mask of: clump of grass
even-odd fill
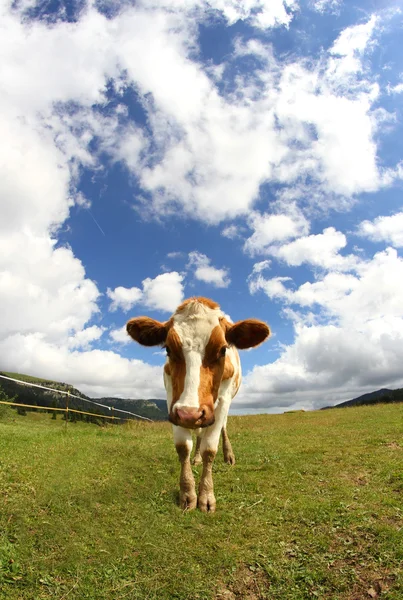
[[[215,466],[217,513],[209,516],[198,511],[183,513],[176,504],[179,468],[168,423],[132,423],[122,427],[97,427],[83,423],[69,424],[65,433],[64,423],[33,413],[0,424],[0,600],[81,599],[245,599],[295,600],[313,598],[348,600],[376,597],[399,600],[403,597],[402,563],[403,559],[402,513],[403,469],[402,427],[403,405],[380,405],[353,409],[231,418],[228,426],[238,465],[229,468],[218,455]],[[197,479],[201,469],[194,468]]]
[[[7,421],[11,419],[13,415],[13,412],[11,408],[5,405],[0,405],[0,421]]]
[[[0,421],[6,421],[11,419],[13,415],[13,411],[12,411],[11,407],[6,404],[0,404]],[[9,403],[10,405],[12,404],[14,399],[7,396],[0,386],[0,401]]]

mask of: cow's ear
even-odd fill
[[[166,339],[169,327],[169,321],[166,323],[162,323],[148,317],[139,317],[128,320],[126,327],[128,333],[134,340],[143,345],[148,346],[154,346],[163,344]]]
[[[232,324],[227,321],[225,324],[225,337],[229,344],[233,345],[239,349],[245,349],[257,346],[266,340],[270,334],[270,329],[268,325],[262,321],[255,319],[247,319]]]

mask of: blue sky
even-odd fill
[[[403,257],[403,152],[402,101],[403,95],[402,2],[343,2],[339,0],[146,0],[114,2],[0,1],[0,169],[0,287],[0,368],[70,382],[91,396],[164,397],[162,375],[163,353],[131,343],[123,330],[126,319],[143,313],[165,321],[184,297],[201,295],[213,298],[233,320],[251,317],[263,318],[272,327],[273,337],[258,349],[241,354],[245,381],[231,413],[320,408],[381,387],[403,387]]]

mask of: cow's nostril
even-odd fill
[[[195,423],[201,418],[202,412],[201,410],[194,408],[183,407],[176,410],[176,414],[179,421],[186,425],[190,425]]]
[[[204,418],[205,414],[205,409],[202,409],[201,412],[200,418]]]

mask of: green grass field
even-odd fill
[[[49,415],[30,414],[22,418],[7,408],[0,414],[0,600],[51,599],[183,599],[248,600],[265,599],[293,600],[315,598],[346,600],[373,598],[403,600],[403,405],[376,406],[305,413],[230,418],[229,433],[238,462],[234,468],[223,463],[221,452],[215,463],[216,514],[184,513],[176,506],[179,468],[168,423],[132,423],[121,427],[69,424],[66,434],[62,420],[52,421]]]

